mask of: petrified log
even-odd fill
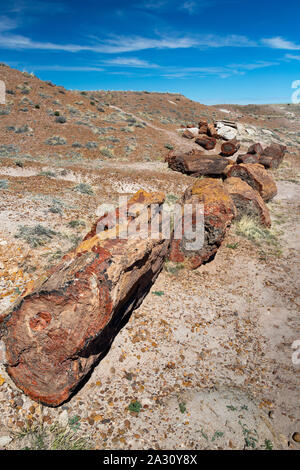
[[[236,162],[239,163],[246,163],[244,164],[251,163],[259,163],[260,159],[260,155],[258,154],[246,153],[248,154],[238,155]]]
[[[258,192],[254,190],[244,181],[239,178],[234,177],[230,177],[224,181],[224,185],[227,190],[232,198],[234,203],[237,210],[237,218],[240,219],[244,215],[255,217],[259,219],[262,225],[269,227],[271,226],[271,222],[269,210],[261,197]]]
[[[278,168],[278,167],[281,163],[284,157],[286,151],[286,147],[284,145],[278,144],[273,144],[266,148],[265,148],[260,158],[260,163],[266,168]]]
[[[196,181],[194,185],[186,190],[182,199],[183,206],[182,217],[182,223],[180,227],[183,237],[176,236],[178,225],[174,231],[174,239],[172,240],[169,259],[174,262],[181,262],[191,269],[195,269],[208,260],[216,253],[224,238],[226,231],[235,215],[236,211],[234,204],[228,192],[220,180],[209,178]],[[196,247],[191,246],[191,232],[195,233],[195,243],[200,234],[200,230],[202,230],[202,239],[200,244],[196,243]],[[185,208],[190,204],[192,208],[192,217],[189,217],[189,222],[191,226],[186,227],[187,223],[184,219],[187,219]]]
[[[208,131],[208,126],[209,125],[205,124],[200,127],[199,128],[198,134],[203,134],[207,135]]]
[[[228,177],[238,177],[247,182],[254,190],[258,191],[264,201],[267,201],[273,198],[277,193],[277,189],[275,181],[273,179],[263,166],[259,164],[239,164],[231,166],[227,174]]]
[[[248,148],[247,154],[256,154],[261,155],[263,153],[263,149],[261,144],[260,143],[256,143],[252,145]]]
[[[170,152],[166,158],[169,166],[172,170],[197,177],[198,176],[219,176],[223,175],[223,171],[228,165],[228,161],[221,157],[217,155],[204,155],[200,152],[194,151],[190,151],[192,152],[184,153]]]
[[[207,134],[211,137],[213,137],[217,139],[219,136],[214,124],[208,124],[207,129]]]
[[[229,157],[233,155],[238,151],[240,147],[240,143],[236,140],[238,139],[234,139],[230,141],[228,141],[223,143],[221,147],[221,155],[225,157]]]
[[[216,144],[216,139],[212,137],[210,137],[205,134],[200,134],[195,140],[196,143],[201,146],[205,149],[207,150],[211,150],[215,148]]]
[[[202,118],[200,118],[200,120],[198,124],[198,126],[199,130],[202,126],[207,126],[208,124],[206,119]]]
[[[149,237],[148,232],[149,225],[154,216],[149,209],[151,204],[161,205],[165,199],[163,193],[148,194],[140,190],[129,202],[129,208],[124,217],[125,222],[120,225],[114,225],[106,230],[105,224],[115,220],[111,212],[106,221],[99,219],[103,230],[96,234],[96,224],[81,244],[72,252],[66,255],[58,265],[33,289],[16,305],[2,329],[2,334],[6,347],[7,371],[17,386],[33,399],[49,406],[56,406],[67,400],[80,383],[87,375],[95,363],[105,354],[118,331],[123,326],[133,310],[140,305],[160,271],[169,247],[169,240]],[[138,221],[146,224],[139,237],[129,235],[127,239],[115,238],[116,234],[121,233]],[[138,219],[135,207],[147,208],[141,212],[142,220]]]
[[[194,139],[195,135],[190,131],[189,130],[185,130],[182,135],[184,137],[188,139]]]

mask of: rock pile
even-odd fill
[[[286,150],[286,146],[279,144],[273,144],[269,146],[264,149],[260,143],[257,143],[250,146],[246,154],[240,155],[237,158],[237,163],[259,163],[266,168],[278,168],[282,161],[284,157]]]

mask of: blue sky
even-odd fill
[[[249,0],[143,0],[130,1],[97,0],[0,0],[0,60],[16,68],[30,72],[45,80],[50,80],[67,88],[88,90],[97,89],[165,91],[181,93],[192,99],[208,104],[227,103],[256,103],[291,102],[293,80],[300,80],[300,0],[279,1]]]

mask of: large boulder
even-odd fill
[[[237,129],[231,126],[232,125],[227,125],[222,122],[217,122],[216,125],[217,132],[219,136],[225,140],[231,140],[237,137]]]
[[[205,178],[195,182],[194,185],[187,189],[183,196],[182,201],[183,206],[182,213],[182,224],[180,224],[180,228],[183,233],[182,237],[175,237],[179,226],[175,226],[174,233],[169,256],[170,261],[183,263],[189,268],[194,269],[210,259],[216,253],[224,238],[228,227],[236,214],[236,210],[233,202],[228,192],[223,185],[222,181],[210,178]],[[191,232],[195,234],[195,240],[202,235],[201,243],[196,243],[197,246],[191,246]],[[187,224],[187,214],[185,211],[187,206],[192,207],[192,217],[189,217]]]
[[[225,159],[217,155],[204,155],[200,152],[195,150],[185,153],[171,151],[166,158],[169,166],[172,170],[180,172],[189,175],[197,177],[198,176],[222,176],[226,167],[228,166],[229,162]]]
[[[160,271],[169,247],[169,240],[162,239],[159,235],[149,238],[148,229],[151,222],[159,214],[150,212],[150,204],[157,204],[158,209],[164,201],[164,194],[148,194],[140,190],[129,202],[122,224],[116,225],[112,213],[99,219],[101,227],[98,234],[95,226],[85,239],[76,249],[65,256],[62,261],[18,302],[2,327],[2,338],[6,347],[6,363],[7,371],[17,386],[33,399],[46,405],[56,406],[67,400],[80,383],[88,374],[95,363],[105,354],[118,331],[123,326],[133,310],[140,305]],[[133,235],[126,238],[116,237],[120,232],[124,234],[128,228],[139,221],[144,228],[138,238]],[[138,217],[137,208],[141,212]]]
[[[277,189],[276,184],[272,177],[261,164],[237,164],[231,166],[227,174],[227,177],[236,177],[240,178],[248,183],[254,190],[258,191],[264,201],[268,201],[274,197],[277,193]]]
[[[256,191],[244,181],[239,178],[235,177],[231,177],[224,180],[224,185],[227,190],[232,198],[237,210],[237,218],[240,219],[243,215],[255,217],[260,221],[262,225],[269,227],[271,226],[271,222],[269,210],[261,197],[257,191]]]

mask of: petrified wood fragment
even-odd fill
[[[248,183],[254,190],[258,191],[264,201],[268,201],[274,197],[277,193],[277,189],[276,184],[272,177],[262,165],[258,164],[239,164],[231,166],[227,174],[228,177],[232,177],[231,176],[240,178]]]
[[[125,222],[120,225],[114,225],[114,215],[111,213],[100,218],[101,231],[97,234],[96,225],[76,249],[65,256],[57,266],[16,304],[6,322],[2,324],[2,338],[6,346],[7,371],[18,387],[33,399],[49,406],[56,406],[67,400],[94,365],[105,353],[119,330],[129,317],[132,311],[140,305],[160,271],[169,247],[169,240],[161,239],[158,233],[156,238],[149,238],[148,226],[157,214],[150,212],[150,204],[157,204],[158,209],[164,200],[164,194],[150,194],[140,191],[129,200],[129,208],[125,216]],[[125,233],[127,229],[137,222],[136,204],[147,209],[142,212],[139,220],[143,227],[139,237],[130,236],[126,239],[114,238],[120,233]]]

